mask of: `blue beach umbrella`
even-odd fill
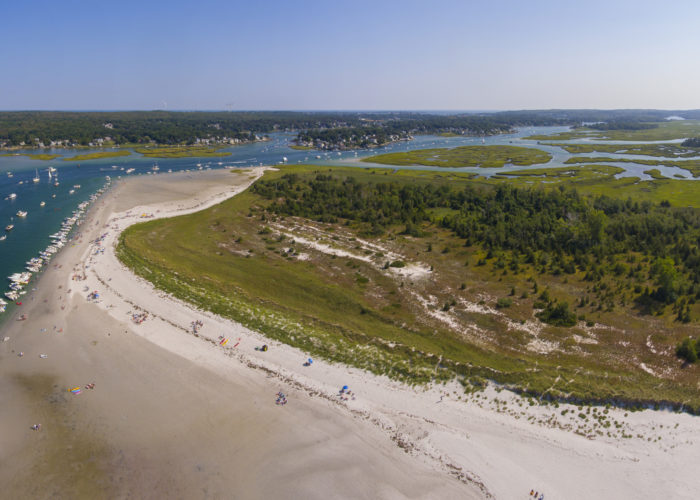
[[[343,388],[343,390],[348,390],[349,387],[346,385],[344,385]]]
[[[313,360],[310,358],[308,358],[308,363],[311,364],[313,363]]]

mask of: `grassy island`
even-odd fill
[[[147,157],[156,158],[172,158],[195,157],[220,157],[232,155],[230,152],[224,152],[220,151],[221,147],[213,146],[186,146],[161,146],[143,147],[135,148],[134,151]]]
[[[132,152],[125,150],[119,150],[117,151],[105,151],[90,153],[79,155],[73,157],[63,158],[63,161],[86,161],[90,160],[117,157],[130,156]]]
[[[640,182],[637,178],[613,178],[618,168],[595,165],[557,169],[527,169],[507,178],[484,178],[447,172],[295,166],[269,172],[245,193],[198,213],[134,225],[122,234],[118,247],[119,258],[141,276],[175,296],[259,330],[269,336],[317,355],[417,384],[457,377],[468,390],[476,390],[489,378],[525,393],[548,398],[637,406],[658,403],[700,411],[699,365],[684,368],[673,352],[681,339],[700,333],[700,271],[694,261],[700,258],[700,184],[670,179]]]
[[[551,158],[550,154],[538,149],[522,147],[499,145],[491,146],[467,146],[452,148],[425,149],[405,152],[384,154],[370,157],[361,160],[367,162],[403,166],[418,165],[447,167],[474,167],[495,168],[502,167],[507,163],[524,166],[536,164],[547,163]]]
[[[0,156],[25,156],[31,159],[37,160],[41,160],[45,161],[52,160],[61,156],[60,154],[36,153],[6,153],[4,154],[0,154]]]

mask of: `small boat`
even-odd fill
[[[40,181],[40,179],[38,173],[38,169],[35,169],[35,177],[33,178],[33,182],[35,183],[39,183]]]
[[[69,194],[73,194],[76,192],[74,191],[76,190],[72,189],[70,191],[69,189]]]
[[[59,182],[57,180],[55,183],[54,181],[54,186],[57,187],[59,186]]]
[[[45,201],[41,201],[40,203],[40,207],[44,207],[46,205]]]
[[[0,241],[4,241],[7,237],[7,235],[4,235],[0,236]]]
[[[15,198],[17,197],[16,193],[12,193],[7,197],[11,200],[17,199]]]
[[[160,170],[157,164],[155,164],[152,168],[151,170],[155,172],[156,172]]]
[[[5,231],[9,231],[8,232],[12,230],[13,228],[14,230],[14,225],[12,224],[10,224],[5,227]]]
[[[75,184],[73,187],[76,189],[80,189],[81,187],[81,185],[79,184]]]
[[[25,211],[20,210],[15,214],[19,217],[23,218],[27,216],[27,212]]]

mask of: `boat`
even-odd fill
[[[12,230],[13,228],[14,230],[14,225],[12,224],[10,224],[5,227],[5,231],[9,231],[8,232]]]
[[[75,184],[73,187],[76,189],[80,189],[81,187],[81,185],[79,184]]]
[[[7,172],[7,174],[8,178],[12,178],[13,176],[12,172]]]
[[[156,172],[160,170],[157,164],[155,164],[152,168],[151,170],[155,172]]]
[[[17,199],[15,198],[17,197],[16,193],[12,193],[7,197],[11,200]]]
[[[69,189],[69,194],[73,194],[76,192],[74,191],[76,190],[72,189],[70,191]]]
[[[136,170],[133,168],[128,168],[125,172],[126,174],[130,174],[134,172]]]
[[[27,216],[27,212],[25,211],[20,210],[15,214],[19,217],[23,218]]]
[[[39,183],[40,181],[40,179],[38,173],[38,169],[35,169],[35,177],[33,178],[33,182],[35,183]]]
[[[44,207],[46,205],[45,201],[41,201],[40,203],[40,207]]]
[[[4,235],[0,236],[0,241],[4,241],[7,237],[7,235]]]

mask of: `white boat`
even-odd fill
[[[14,230],[14,225],[12,224],[10,224],[5,227],[5,231],[9,231],[8,232],[12,230],[13,228]]]
[[[40,207],[43,207],[47,204],[43,201],[40,202]]]
[[[11,200],[17,199],[15,198],[17,197],[16,193],[12,193],[7,197]]]
[[[69,189],[69,194],[73,194],[76,192],[74,191],[76,190],[72,189],[70,191]]]
[[[7,174],[8,178],[12,178],[13,176],[12,172],[7,172]]]
[[[130,174],[134,172],[135,170],[134,168],[130,168],[125,171],[126,174]]]
[[[4,235],[0,236],[0,241],[4,241],[7,237],[7,235]]]
[[[23,218],[27,216],[27,212],[25,211],[20,210],[15,214],[19,217]]]
[[[35,169],[35,177],[33,178],[33,182],[35,183],[39,183],[40,181],[40,179],[38,173],[38,169]]]
[[[81,187],[81,185],[79,184],[75,184],[73,187],[76,189],[80,189]]]
[[[157,164],[155,164],[152,168],[151,170],[155,172],[156,172],[160,170]]]

